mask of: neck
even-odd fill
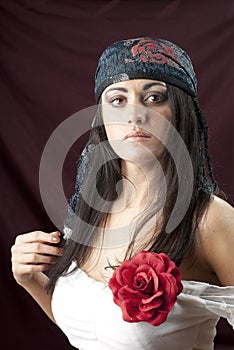
[[[131,162],[127,161],[122,161],[121,168],[122,166],[123,181],[123,185],[122,189],[121,194],[118,201],[121,203],[121,207],[130,208],[134,208],[143,209],[151,203],[153,199],[157,196],[157,189],[159,185],[159,174],[158,170],[155,166],[147,167],[141,167]]]

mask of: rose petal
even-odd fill
[[[169,303],[164,301],[164,302],[158,309],[159,312],[168,312],[168,314],[174,305],[176,301],[176,300],[173,301]]]
[[[157,310],[151,310],[147,312],[146,312],[139,310],[139,311],[136,316],[135,316],[138,322],[141,321],[147,321],[147,323],[149,319],[151,319],[157,315]]]
[[[144,290],[145,295],[146,294],[152,294],[154,291],[154,281],[153,270],[152,273],[148,271],[147,273],[143,271],[140,271],[135,274],[134,281],[133,285],[136,290]]]
[[[119,289],[121,286],[117,281],[114,275],[109,281],[108,285],[110,289],[111,289],[113,294],[117,294],[116,293]]]
[[[157,313],[150,318],[152,319],[149,319],[146,321],[154,326],[157,326],[166,321],[166,320],[168,316],[168,312],[159,312]]]
[[[175,278],[171,275],[166,273],[162,273],[159,277],[160,289],[164,291],[164,296],[168,302],[174,301],[178,293],[178,289]]]
[[[151,277],[150,274],[148,274],[144,272],[138,272],[140,273],[136,273],[135,278],[134,276],[133,286],[135,290],[138,290],[145,294],[152,293],[153,289],[153,282]]]
[[[137,267],[135,271],[137,271],[134,273],[143,272],[148,273],[149,270],[153,268],[148,264],[147,264],[144,262],[143,262],[138,266]]]
[[[175,263],[164,253],[160,253],[160,258],[163,260],[164,264],[164,272],[166,272],[170,273],[171,270],[175,267]]]
[[[115,303],[116,304],[121,307],[122,301],[121,301],[116,297],[114,295],[113,300]]]
[[[124,301],[129,299],[130,300],[142,300],[143,297],[144,299],[144,294],[138,291],[136,291],[127,286],[124,286],[120,288],[115,295],[120,301]]]
[[[147,293],[153,294],[157,292],[159,287],[159,283],[157,274],[153,268],[152,267],[145,264],[140,266],[136,269],[136,274],[141,273],[139,272],[143,271],[150,277],[152,281],[151,284],[152,288],[150,291],[148,288]]]
[[[139,310],[145,311],[145,312],[150,310],[159,308],[162,304],[163,304],[164,300],[162,296],[158,295],[159,296],[153,296],[150,298],[146,299],[142,299],[142,301],[139,307],[141,309]]]
[[[132,302],[124,302],[121,304],[122,316],[125,321],[130,322],[136,322],[137,320],[137,316],[139,312],[139,303],[134,300],[130,301]]]
[[[157,254],[153,252],[149,252],[142,250],[141,249],[133,258],[132,260],[137,266],[145,264],[151,266],[157,273],[165,271],[164,265],[164,261],[160,254]]]
[[[137,267],[137,265],[132,262],[133,261],[127,260],[123,262],[117,270],[115,270],[114,275],[118,283],[121,285],[130,284],[128,283],[132,284],[132,278]],[[127,276],[128,274],[128,278]],[[127,271],[129,272],[126,272]]]

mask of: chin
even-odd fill
[[[129,161],[138,164],[145,164],[157,162],[161,155],[162,155],[164,148],[162,144],[152,145],[147,145],[147,146],[143,143],[138,142],[124,143],[116,141],[110,143],[114,151],[121,159]]]
[[[158,162],[159,155],[156,155],[153,153],[152,152],[139,150],[140,151],[131,151],[119,152],[118,155],[122,160],[128,161],[137,165],[141,166],[145,166],[150,165],[152,166],[159,163]]]

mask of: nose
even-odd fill
[[[141,107],[143,106],[136,105],[132,105],[130,106],[129,107],[129,111],[128,124],[136,124],[136,125],[140,124],[144,124],[146,121],[146,111]]]

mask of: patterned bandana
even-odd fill
[[[111,84],[132,79],[147,79],[160,80],[178,87],[193,97],[196,97],[197,91],[197,81],[191,60],[186,52],[172,42],[166,40],[147,37],[119,41],[112,44],[104,51],[99,60],[95,78],[95,95],[97,104],[104,89]]]

